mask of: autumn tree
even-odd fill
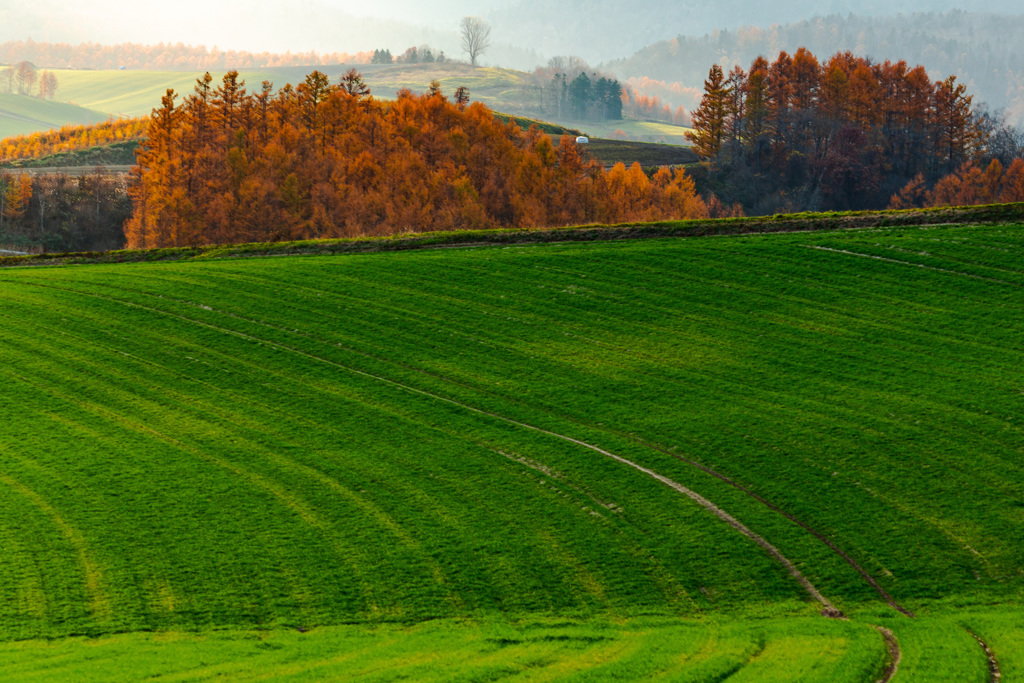
[[[3,215],[9,227],[12,222],[16,222],[25,214],[33,195],[31,175],[23,173],[14,178],[8,180],[3,196]]]
[[[935,84],[934,107],[934,141],[939,156],[938,160],[941,168],[947,171],[954,169],[967,158],[974,139],[974,132],[971,127],[971,108],[972,96],[966,94],[966,86],[956,82],[956,77],[952,75]]]
[[[349,95],[357,98],[368,97],[371,93],[371,89],[364,81],[362,75],[354,68],[350,68],[341,78],[340,85]]]
[[[741,67],[736,66],[730,72],[725,84],[729,94],[727,106],[726,135],[733,143],[739,143],[741,139],[745,137],[746,118],[747,74]]]
[[[355,95],[342,85],[330,85],[314,72],[295,88],[287,84],[272,95],[267,87],[252,95],[239,86],[231,126],[222,88],[210,98],[206,78],[197,82],[197,92],[178,107],[170,90],[150,118],[149,137],[138,153],[138,168],[132,189],[133,213],[124,230],[131,247],[392,233],[396,231],[548,225],[638,217],[677,218],[695,215],[703,204],[695,200],[664,202],[659,189],[630,169],[622,183],[608,180],[600,163],[588,158],[572,136],[564,136],[557,148],[539,131],[501,123],[484,105],[451,102],[441,94],[439,84],[421,96],[403,89],[392,103]],[[684,173],[676,172],[667,186],[685,187]],[[207,144],[198,146],[198,125],[209,131]]]
[[[715,63],[710,69],[708,78],[704,82],[705,92],[699,107],[692,112],[692,132],[686,132],[687,139],[693,142],[695,151],[705,158],[715,158],[719,153],[726,130],[726,121],[730,114],[730,105],[731,89],[726,83],[722,67]]]
[[[26,95],[30,93],[38,78],[37,72],[34,66],[27,61],[23,61],[15,66],[15,77],[17,84],[17,94]]]
[[[58,81],[56,76],[50,71],[43,71],[39,81],[39,87],[38,91],[40,99],[53,99],[56,93],[58,86]]]
[[[491,27],[479,17],[467,16],[461,20],[459,27],[463,51],[469,56],[471,65],[476,67],[478,58],[490,47],[490,35]]]

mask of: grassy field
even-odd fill
[[[89,124],[105,121],[109,116],[106,112],[61,102],[43,100],[31,97],[0,93],[0,139],[59,127],[66,124]]]
[[[616,131],[620,130],[628,135],[631,141],[640,142],[666,143],[670,145],[690,145],[684,134],[691,129],[660,122],[627,120],[620,121],[608,121],[599,123],[589,122],[555,121],[560,124],[579,128],[591,136],[601,138],[613,138]]]
[[[201,72],[132,70],[53,70],[60,83],[56,99],[93,110],[121,116],[148,115],[159,102],[167,88],[173,88],[181,95],[189,94]],[[462,64],[424,65],[355,65],[377,97],[391,99],[399,89],[408,88],[416,92],[424,92],[432,80],[438,80],[449,95],[462,85],[469,87],[473,98],[500,110],[504,104],[517,103],[521,98],[513,95],[528,76],[524,73],[508,69],[488,68],[473,68]],[[250,88],[258,88],[262,80],[269,80],[279,87],[287,83],[298,84],[316,67],[335,81],[353,65],[334,65],[315,67],[287,67],[243,70],[240,74]],[[213,73],[218,84],[222,73]]]
[[[444,92],[450,95],[460,86],[468,86],[473,100],[482,102],[493,109],[519,115],[525,105],[532,105],[523,89],[529,85],[529,75],[520,71],[490,67],[473,68],[463,63],[403,65],[355,65],[378,98],[392,99],[400,89],[407,88],[415,92],[425,92],[433,80],[439,81]],[[126,116],[148,115],[168,88],[174,88],[181,96],[191,93],[200,72],[127,70],[53,70],[59,81],[57,100],[99,113],[101,121],[109,115]],[[594,137],[611,138],[616,130],[621,130],[637,141],[685,144],[683,136],[687,129],[662,123],[626,120],[604,123],[557,121],[557,125],[584,130]],[[250,89],[257,88],[263,80],[269,80],[279,87],[286,83],[299,84],[314,67],[281,67],[242,71],[241,75]],[[25,124],[9,133],[0,128],[0,135],[4,136],[46,129],[66,123],[82,122],[80,110],[58,110],[55,106],[51,115],[34,117],[34,127]],[[353,65],[316,66],[335,81]],[[215,82],[219,82],[222,73],[213,73]]]
[[[131,141],[112,143],[69,152],[63,152],[34,158],[22,159],[0,164],[0,169],[7,168],[94,168],[98,166],[108,167],[113,166],[129,166],[135,164],[135,151],[140,143],[136,139]]]
[[[0,658],[6,675],[26,680],[241,676],[494,679],[806,680],[873,681],[885,676],[888,628],[902,656],[894,681],[990,680],[984,641],[1008,681],[1024,667],[1024,439],[1019,408],[1024,387],[1024,227],[892,228],[820,233],[442,249],[393,253],[26,268],[0,271],[0,411],[0,539]],[[850,620],[818,616],[831,605]]]
[[[647,167],[667,165],[671,166],[697,163],[700,159],[690,148],[678,145],[591,138],[585,149],[590,156],[601,161],[606,165],[610,165],[621,162],[628,166],[635,162]]]

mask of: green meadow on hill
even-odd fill
[[[386,253],[13,268],[0,271],[0,661],[6,680],[287,679],[813,681],[1013,681],[1024,673],[1024,226],[884,228],[812,233],[426,249]]]
[[[55,102],[29,97],[0,93],[0,139],[56,128],[69,124],[80,124],[85,125],[105,121],[109,115],[105,112],[62,102]]]
[[[170,87],[182,96],[192,93],[197,79],[203,72],[141,70],[86,70],[52,69],[59,82],[55,103],[29,97],[5,96],[39,112],[28,122],[22,121],[19,127],[0,128],[0,137],[45,130],[70,123],[84,123],[104,120],[109,116],[146,116]],[[250,90],[258,90],[262,81],[270,81],[277,87],[301,83],[310,71],[317,68],[335,82],[350,68],[357,68],[377,98],[392,99],[400,89],[407,88],[415,92],[425,92],[432,81],[438,81],[444,92],[450,96],[461,86],[469,88],[472,100],[481,102],[494,110],[522,115],[525,93],[533,93],[529,73],[494,67],[473,67],[458,63],[443,64],[339,65],[264,68],[241,70],[240,75]],[[594,122],[576,122],[566,120],[553,123],[583,130],[595,137],[612,137],[619,129],[635,140],[687,144],[683,136],[688,129],[664,123],[633,120]],[[215,83],[219,83],[223,73],[213,72]],[[0,94],[0,113],[4,113],[4,96]],[[14,122],[5,120],[5,125],[14,126]]]

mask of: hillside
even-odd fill
[[[0,93],[0,139],[59,127],[66,124],[89,124],[103,121],[108,118],[108,114],[102,111],[60,102],[47,101],[31,97]]]
[[[156,105],[169,87],[181,95],[191,94],[196,81],[204,72],[131,70],[53,70],[59,82],[57,98],[90,109],[122,116],[147,116]],[[519,103],[512,96],[525,81],[527,74],[508,69],[475,68],[460,64],[423,65],[356,65],[377,97],[389,99],[401,88],[424,92],[432,80],[439,80],[446,93],[451,93],[462,84],[469,88],[473,98],[501,110],[503,105],[513,104],[512,110],[519,110]],[[279,88],[287,83],[299,84],[313,68],[317,68],[335,82],[353,65],[273,67],[239,72],[250,89],[258,89],[262,80],[269,80]],[[222,73],[214,73],[215,80],[219,83]]]
[[[53,114],[46,117],[38,116],[0,137],[44,130],[82,121],[79,106],[95,112],[93,120],[102,120],[110,115],[131,117],[149,115],[169,87],[182,96],[192,93],[196,80],[203,72],[132,70],[88,70],[54,69],[59,84],[57,99],[77,106],[52,106]],[[469,88],[472,101],[481,101],[493,109],[514,115],[536,117],[536,103],[530,74],[512,69],[485,67],[475,68],[465,64],[451,62],[442,64],[355,65],[378,99],[393,99],[399,90],[406,88],[418,93],[426,91],[432,81],[437,80],[445,93],[451,95],[460,85]],[[616,130],[623,130],[632,140],[682,144],[685,128],[657,122],[628,120],[597,123],[566,120],[557,120],[556,125],[583,129],[595,136],[611,137]],[[261,82],[267,80],[278,86],[300,83],[313,68],[317,68],[335,82],[353,65],[271,67],[239,72],[250,90],[258,89]],[[49,104],[33,98],[18,98],[33,100],[29,104],[40,107]],[[217,83],[224,73],[213,73]]]
[[[359,255],[0,270],[1,326],[0,527],[8,560],[0,565],[0,654],[7,676],[138,677],[148,671],[203,678],[225,675],[480,677],[614,678],[660,675],[688,679],[876,681],[897,647],[903,656],[895,681],[988,680],[988,661],[973,632],[989,646],[1008,681],[1024,667],[1024,435],[1019,424],[1024,227],[895,228],[807,234],[466,248]],[[839,610],[849,621],[819,617]]]

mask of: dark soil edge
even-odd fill
[[[56,253],[0,258],[0,267],[193,260],[197,259],[292,255],[314,255],[364,253],[446,247],[507,246],[550,243],[681,237],[745,235],[873,228],[1012,223],[1024,223],[1024,203],[985,206],[872,212],[787,214],[765,217],[714,219],[611,225],[592,225],[538,229],[501,229],[466,231],[411,233],[382,237],[370,237],[166,248],[101,252]]]

